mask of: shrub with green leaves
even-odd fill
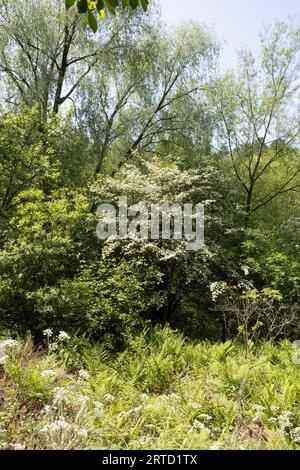
[[[34,189],[23,194],[27,202],[17,207],[16,214],[10,222],[10,230],[13,235],[7,238],[3,248],[0,252],[0,325],[25,333],[28,329],[41,339],[42,331],[48,327],[82,332],[121,345],[130,329],[136,327],[143,305],[143,287],[125,261],[105,261],[101,259],[101,252],[95,231],[96,217],[90,212],[90,203],[81,191],[61,190],[47,196],[40,190]]]
[[[104,203],[118,204],[119,197],[127,196],[128,206],[142,202],[150,209],[151,204],[165,204],[170,206],[176,203],[182,207],[185,203],[197,204],[202,202],[205,206],[205,245],[197,251],[189,251],[184,240],[177,240],[173,238],[169,240],[158,239],[158,240],[138,238],[134,239],[123,239],[118,236],[108,238],[103,244],[103,253],[105,258],[125,259],[130,266],[135,266],[141,279],[147,286],[146,292],[148,305],[147,314],[154,322],[170,323],[175,327],[178,320],[178,312],[184,302],[198,294],[197,300],[206,306],[210,306],[209,285],[213,272],[217,272],[224,261],[224,252],[220,246],[223,240],[226,246],[226,231],[231,223],[227,220],[222,220],[221,213],[221,207],[216,204],[220,199],[220,195],[214,187],[220,176],[210,167],[205,165],[197,170],[181,170],[173,163],[161,163],[156,159],[152,161],[139,160],[139,167],[133,163],[125,165],[114,177],[99,176],[91,188],[95,206]],[[200,326],[202,320],[199,318],[194,321]]]

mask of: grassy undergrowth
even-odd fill
[[[246,357],[241,346],[230,342],[223,344],[212,344],[208,342],[188,343],[179,334],[166,329],[155,329],[152,333],[146,332],[133,340],[125,352],[113,355],[106,352],[102,347],[89,345],[87,341],[64,337],[50,345],[50,352],[34,349],[30,340],[21,342],[11,350],[5,365],[0,367],[0,449],[7,449],[300,449],[300,367],[293,364],[291,342],[285,341],[278,344],[264,343],[251,347]]]

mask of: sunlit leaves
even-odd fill
[[[81,13],[86,13],[88,10],[88,4],[87,0],[79,0],[77,3],[78,12]]]
[[[65,0],[65,5],[68,10],[76,4],[79,13],[85,15],[84,23],[88,26],[96,33],[98,26],[97,19],[103,19],[107,11],[107,10],[114,15],[115,15],[117,8],[121,6],[124,9],[128,7],[134,10],[140,6],[146,13],[149,4],[149,0],[83,0]]]
[[[149,3],[149,0],[141,0],[141,5],[145,12],[147,11]]]
[[[94,34],[97,30],[97,21],[93,13],[89,10],[87,14],[88,16],[88,23],[90,27],[93,30]]]
[[[70,8],[75,4],[76,0],[65,0],[66,8]]]

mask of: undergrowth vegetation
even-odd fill
[[[292,363],[292,345],[287,339],[277,344],[270,342],[251,344],[246,354],[245,349],[238,342],[212,343],[206,341],[193,343],[167,328],[155,328],[144,332],[132,340],[126,351],[113,355],[100,346],[61,332],[55,337],[50,329],[45,331],[46,349],[35,349],[29,337],[26,341],[18,341],[9,347],[7,363],[0,367],[0,443],[1,449],[287,449],[299,449],[300,443],[300,368]]]

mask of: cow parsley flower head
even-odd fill
[[[83,406],[87,406],[87,405],[90,400],[90,398],[88,396],[84,395],[79,395],[77,399],[78,403]]]
[[[88,436],[88,431],[85,429],[81,429],[77,431],[77,435],[78,437],[87,438]]]
[[[58,340],[62,341],[67,340],[71,339],[70,338],[70,336],[64,331],[60,331],[58,335]]]
[[[279,411],[279,407],[274,405],[271,406],[271,411],[274,413],[278,413]]]
[[[221,442],[216,442],[212,444],[209,448],[209,450],[211,450],[216,451],[221,450],[222,444]]]
[[[8,358],[7,354],[6,356],[6,351],[9,349],[11,349],[19,344],[17,341],[10,339],[8,339],[0,342],[0,365],[4,365],[6,362]]]
[[[107,402],[113,402],[115,401],[115,397],[113,395],[109,394],[105,394],[103,397],[103,400]]]
[[[52,410],[52,409],[50,405],[46,404],[41,411],[42,416],[43,415],[46,415],[50,413]]]
[[[291,437],[293,442],[297,444],[300,444],[300,427],[297,427],[291,431]]]
[[[53,330],[51,329],[46,329],[43,331],[43,335],[49,337],[53,336]]]
[[[79,369],[78,375],[80,379],[85,380],[89,379],[90,376],[88,371],[87,371],[83,369],[81,369],[80,371]]]
[[[40,431],[41,433],[50,434],[51,434],[63,431],[64,430],[70,429],[72,426],[71,424],[66,421],[64,417],[60,417],[52,423],[45,425]]]
[[[248,276],[250,271],[249,267],[245,265],[243,266],[241,266],[242,271],[244,272],[245,276]]]
[[[252,408],[258,412],[263,412],[265,409],[265,407],[259,404],[254,404],[253,403]]]
[[[71,403],[73,398],[71,392],[70,394],[70,390],[64,387],[55,387],[53,390],[53,394],[54,398],[53,400],[54,404],[63,404],[61,403],[67,404]]]
[[[13,449],[17,451],[22,451],[26,449],[26,445],[24,444],[19,443],[15,444],[12,444]]]
[[[47,378],[51,379],[55,378],[56,374],[57,373],[53,370],[49,369],[50,370],[45,370],[41,371],[40,376],[43,378]]]
[[[264,412],[260,411],[257,411],[253,419],[252,420],[253,423],[262,423],[263,419],[265,415],[264,416]]]
[[[199,417],[199,418],[203,418],[201,419],[208,421],[212,420],[212,416],[211,416],[207,414],[203,413],[204,414],[200,414]]]
[[[192,427],[195,429],[199,430],[203,430],[207,428],[206,427],[205,424],[197,420],[194,420],[193,423]]]
[[[290,411],[285,411],[285,412],[281,414],[278,418],[278,422],[280,431],[283,432],[288,428],[292,426],[293,425],[290,419],[291,417],[292,419],[293,413]]]

